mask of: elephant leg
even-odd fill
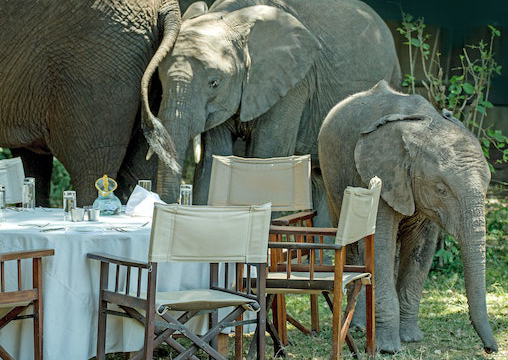
[[[399,333],[400,316],[399,313],[399,302],[396,290],[394,278],[394,269],[396,246],[396,238],[399,224],[403,216],[395,212],[381,199],[379,204],[375,237],[375,282],[376,346],[379,351],[389,353],[394,353],[401,350],[401,345]]]
[[[436,247],[438,232],[438,228],[436,224],[421,215],[417,214],[404,220],[399,227],[400,251],[399,269],[397,283],[397,291],[399,299],[400,309],[400,335],[401,341],[408,342],[416,342],[423,340],[423,333],[420,329],[417,322],[420,302],[424,284],[431,266]]]
[[[12,155],[16,157],[20,156],[22,159],[25,175],[27,177],[34,177],[36,180],[36,206],[50,207],[50,197],[51,177],[53,165],[53,155],[49,154],[39,154],[25,148],[13,148],[11,151]]]
[[[202,133],[202,149],[203,153],[201,162],[196,165],[193,183],[193,204],[207,204],[210,181],[212,162],[212,155],[220,155],[227,156],[233,154],[233,146],[234,140],[231,132],[225,125],[221,125]]]
[[[297,138],[301,119],[308,93],[305,85],[299,84],[294,88],[282,99],[278,102],[266,113],[256,120],[246,142],[246,156],[253,157],[264,158],[282,156],[289,156],[295,154]]]
[[[314,219],[314,226],[319,227],[332,227],[332,223],[328,207],[325,188],[321,172],[317,168],[313,168],[311,173],[312,187],[312,195],[314,210],[317,210],[317,215]],[[334,238],[332,237],[325,237],[325,243],[334,243]]]

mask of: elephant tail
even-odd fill
[[[163,37],[159,46],[149,63],[143,75],[141,82],[141,102],[142,124],[143,131],[152,151],[155,151],[164,164],[176,172],[180,171],[180,167],[175,160],[176,151],[170,135],[158,119],[153,114],[150,108],[148,95],[149,91],[149,85],[152,77],[160,63],[169,52],[174,44],[181,25],[181,15],[179,6],[177,0],[172,0],[165,3],[159,11],[159,17],[163,22]],[[148,157],[152,154],[149,152]]]

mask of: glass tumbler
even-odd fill
[[[5,220],[6,202],[6,192],[5,187],[4,185],[0,185],[0,222],[4,222]]]
[[[180,186],[180,196],[179,201],[180,205],[192,205],[192,185],[186,184],[184,184]]]
[[[77,205],[76,204],[76,192],[72,190],[68,190],[63,192],[63,203],[64,221],[71,221],[71,211],[72,209],[76,209]]]
[[[152,184],[151,180],[138,180],[138,185],[143,188],[147,190],[147,191],[151,191],[152,185]]]
[[[23,182],[22,195],[22,207],[23,211],[35,211],[35,178],[31,177],[26,177]]]

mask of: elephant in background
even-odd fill
[[[356,92],[370,88],[382,78],[393,84],[400,84],[400,70],[392,36],[384,21],[365,3],[355,0],[321,0],[309,1],[287,0],[228,0],[216,2],[201,15],[196,13],[184,20],[172,51],[159,64],[159,75],[163,89],[163,97],[157,119],[144,98],[143,123],[148,141],[161,160],[170,162],[165,139],[171,137],[175,146],[178,164],[182,167],[188,145],[197,135],[202,134],[203,158],[197,166],[194,178],[194,203],[207,203],[212,154],[245,156],[262,158],[298,154],[311,154],[313,158],[314,207],[326,219],[328,213],[317,158],[317,137],[321,123],[328,111],[340,100]],[[182,173],[159,165],[158,191],[164,201],[176,202]]]
[[[464,267],[464,274],[471,321],[482,341],[486,352],[497,351],[497,344],[487,318],[485,272],[486,231],[485,226],[485,200],[490,177],[490,172],[479,142],[460,122],[452,117],[444,118],[422,96],[401,94],[390,88],[386,82],[382,81],[370,90],[356,94],[337,104],[325,118],[319,136],[319,157],[333,225],[337,224],[344,189],[348,186],[365,186],[373,175],[379,176],[383,182],[375,235],[376,327],[376,342],[379,350],[392,353],[401,350],[401,341],[422,341],[423,335],[417,324],[418,311],[424,282],[428,274],[436,247],[437,229],[435,223],[459,240]],[[397,255],[398,244],[401,250]]]
[[[93,184],[97,178],[105,174],[117,179],[120,185],[133,185],[139,177],[152,177],[157,162],[146,163],[145,158],[148,148],[140,123],[140,96],[142,78],[146,70],[143,88],[149,91],[148,81],[152,76],[157,64],[172,47],[181,23],[179,6],[177,0],[125,0],[112,2],[104,0],[90,2],[77,0],[12,1],[0,0],[0,48],[2,52],[0,59],[0,146],[16,149],[12,153],[22,156],[28,174],[35,176],[38,187],[38,205],[47,205],[53,155],[60,160],[69,173],[80,204],[89,204],[98,196]]]

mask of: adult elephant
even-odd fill
[[[144,174],[146,167],[144,160],[147,148],[139,122],[135,122],[140,103],[141,80],[146,69],[145,84],[152,75],[156,65],[172,46],[180,25],[180,11],[176,0],[150,0],[92,1],[68,0],[16,1],[0,0],[0,105],[0,146],[20,149],[13,152],[23,155],[28,174],[36,175],[37,184],[47,186],[38,189],[46,194],[46,206],[52,156],[57,156],[69,173],[80,204],[90,204],[97,195],[94,186],[94,181],[105,173],[114,178],[120,176],[122,184]],[[123,165],[123,173],[118,174]]]
[[[424,337],[417,324],[418,309],[424,283],[431,265],[436,246],[437,224],[459,240],[464,267],[464,274],[471,321],[481,339],[487,352],[497,351],[497,344],[488,321],[486,305],[485,262],[485,199],[490,177],[490,172],[479,142],[462,124],[452,117],[446,118],[438,114],[431,104],[418,94],[410,96],[396,92],[383,80],[369,91],[353,95],[333,108],[324,121],[319,136],[319,155],[333,224],[337,224],[342,203],[342,193],[348,185],[365,186],[373,175],[379,176],[383,182],[375,233],[376,327],[376,345],[381,351],[394,352],[401,350],[400,341],[420,341]],[[400,243],[400,254],[395,252]],[[396,262],[397,255],[399,259],[398,272]]]
[[[368,5],[356,0],[259,0],[235,1],[227,0],[215,2],[208,12],[184,21],[172,51],[158,66],[164,94],[157,119],[152,113],[144,98],[145,125],[148,141],[159,139],[148,133],[155,128],[159,134],[167,130],[174,140],[178,164],[182,166],[190,140],[202,133],[203,159],[197,166],[194,178],[194,200],[198,203],[206,203],[211,169],[211,154],[229,155],[234,153],[251,157],[270,157],[312,153],[314,162],[314,205],[320,213],[327,213],[323,187],[320,179],[317,160],[317,137],[321,123],[329,109],[338,101],[355,92],[368,89],[382,78],[395,84],[399,83],[400,71],[391,33],[381,18]],[[176,201],[181,173],[166,169],[159,169],[159,192],[166,201]],[[167,158],[163,146],[153,146],[161,159]],[[244,151],[237,152],[236,139],[244,140]]]

